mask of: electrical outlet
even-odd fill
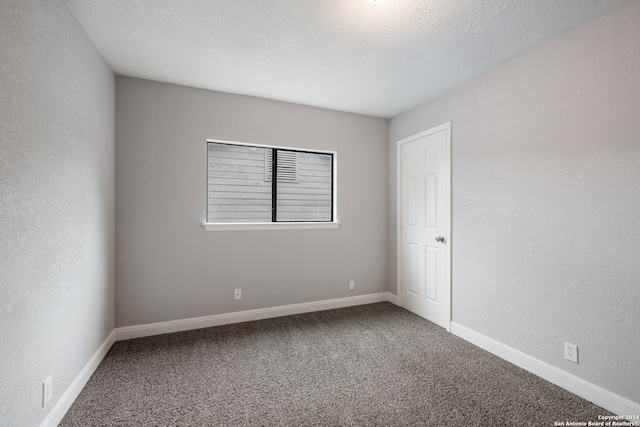
[[[50,400],[52,396],[52,375],[50,375],[42,384],[42,406],[44,407]]]
[[[241,300],[241,289],[235,289],[234,292],[234,300]]]
[[[564,353],[565,359],[577,364],[579,363],[578,360],[578,347],[577,345],[566,342],[564,344]]]
[[[351,280],[352,281],[349,281],[348,289],[349,291],[353,291],[355,288],[355,281]]]

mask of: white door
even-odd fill
[[[450,235],[450,144],[451,126],[450,122],[402,140],[398,142],[399,184],[399,215],[400,223],[398,265],[399,272],[400,302],[402,306],[449,331],[451,322]]]

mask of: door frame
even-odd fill
[[[449,219],[448,228],[446,231],[447,237],[446,253],[448,270],[445,275],[448,281],[449,297],[449,305],[448,309],[449,313],[446,331],[451,332],[452,312],[453,299],[452,290],[452,199],[451,174],[451,120],[442,124],[402,139],[397,141],[396,154],[396,212],[397,258],[396,262],[397,278],[396,294],[399,305],[404,308],[402,289],[402,190],[402,145],[423,137],[445,130],[447,135],[446,154],[446,173],[445,182],[448,201],[445,205],[446,207],[446,215]]]

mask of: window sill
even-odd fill
[[[242,230],[246,231],[251,230],[283,230],[306,229],[335,229],[339,227],[340,223],[338,222],[279,222],[277,223],[203,223],[204,231],[237,231]]]

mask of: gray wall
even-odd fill
[[[0,384],[0,426],[33,426],[41,422],[114,328],[114,169],[115,95],[113,75],[62,0],[0,0]],[[53,374],[53,401],[41,409],[41,383],[49,374]]]
[[[640,2],[633,2],[558,38],[437,99],[417,107],[391,120],[389,152],[390,225],[389,276],[390,292],[396,289],[395,231],[396,209],[396,140],[451,120],[452,128],[453,321],[636,402],[640,402],[640,339],[640,268],[640,78]],[[579,345],[580,365],[563,361],[563,344],[565,340]]]
[[[242,96],[226,94],[124,77],[116,77],[116,221],[116,325],[125,326],[387,291],[387,142],[388,120]],[[337,151],[338,160],[338,215],[342,224],[339,229],[205,232],[202,226],[206,211],[207,138],[262,144]],[[243,288],[242,301],[233,301],[233,288]],[[348,280],[356,280],[355,292],[347,292]]]

